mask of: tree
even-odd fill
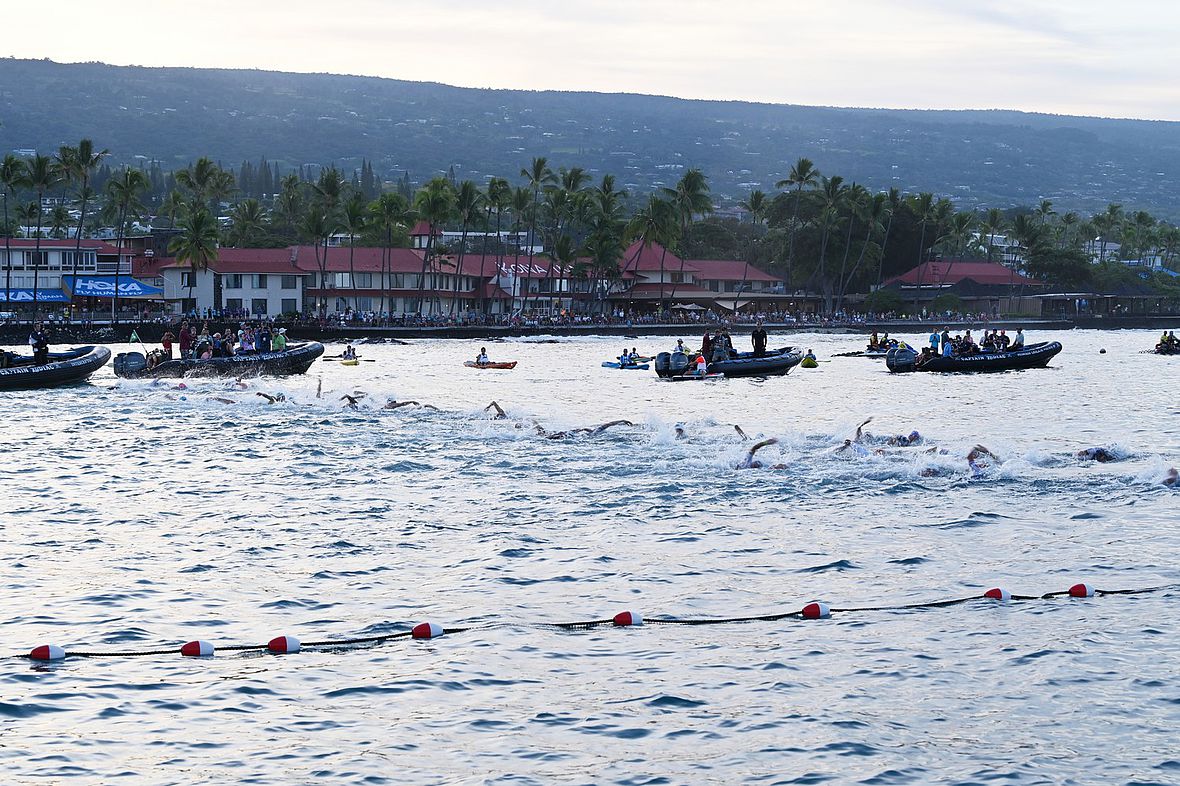
[[[935,297],[930,304],[930,309],[933,314],[937,314],[946,312],[959,313],[963,312],[963,301],[958,295],[948,292],[944,292]]]
[[[792,167],[787,179],[779,181],[775,184],[777,188],[794,187],[794,194],[793,209],[790,228],[787,267],[787,288],[790,289],[792,268],[794,260],[795,237],[798,226],[798,215],[801,197],[803,189],[814,187],[819,183],[820,173],[811,160],[801,157]]]
[[[405,198],[399,192],[388,192],[380,195],[374,202],[369,205],[370,225],[378,228],[382,234],[383,242],[381,281],[381,313],[392,311],[386,301],[387,272],[391,266],[391,262],[394,231],[404,227],[411,221],[413,215]]]
[[[107,182],[106,187],[110,199],[116,208],[118,217],[116,245],[118,252],[114,281],[115,285],[112,300],[111,312],[112,324],[117,324],[117,310],[122,253],[122,246],[128,222],[139,215],[144,209],[139,197],[148,187],[148,179],[142,170],[124,167],[117,175]]]
[[[672,189],[664,188],[663,192],[671,204],[680,224],[680,238],[684,237],[696,216],[709,214],[714,210],[706,176],[698,169],[689,169]],[[683,282],[685,263],[684,255],[682,251],[679,281],[674,280],[670,300],[674,300],[678,284]],[[661,308],[665,305],[661,299]]]
[[[532,208],[530,216],[528,239],[529,248],[528,263],[530,273],[532,272],[534,255],[536,222],[539,206],[539,197],[541,191],[547,184],[556,182],[556,177],[547,165],[547,159],[543,157],[534,157],[529,168],[521,168],[520,176],[526,178],[527,184],[532,190]]]
[[[5,301],[6,305],[11,304],[11,276],[12,272],[11,245],[12,229],[9,223],[8,199],[11,195],[15,201],[17,187],[23,183],[25,178],[25,162],[21,159],[12,154],[6,154],[0,164],[0,184],[3,188],[4,225],[5,247]]]
[[[342,227],[349,237],[349,282],[350,288],[357,289],[354,261],[356,237],[364,231],[368,216],[363,194],[357,191],[345,203],[342,214]]]
[[[866,310],[879,314],[900,313],[906,304],[899,293],[892,289],[877,289],[867,296],[864,303]]]
[[[1056,248],[1043,243],[1032,248],[1028,256],[1027,271],[1032,276],[1064,290],[1075,290],[1085,285],[1091,278],[1091,264],[1087,256],[1082,251]]]
[[[433,271],[433,255],[435,251],[435,233],[453,216],[455,200],[454,191],[447,178],[432,178],[415,196],[415,210],[428,225],[428,238],[423,257],[423,263],[419,283],[419,300],[418,305],[419,317],[424,315],[425,286],[428,271]],[[437,281],[432,288],[437,292]]]
[[[42,237],[43,199],[46,192],[50,191],[59,179],[52,161],[49,157],[41,155],[35,155],[26,165],[24,185],[36,193],[36,222],[34,263],[33,296],[32,302],[35,318],[37,314],[37,304],[39,281],[39,271],[43,267],[40,256],[40,246]]]
[[[90,185],[91,179],[105,157],[110,154],[106,148],[96,152],[90,139],[82,138],[69,157],[69,168],[71,179],[78,184],[78,194],[80,201],[80,214],[75,235],[75,251],[72,269],[73,279],[76,283],[81,254],[80,247],[86,219],[88,202],[93,195]]]
[[[492,211],[496,213],[496,231],[498,253],[497,264],[497,273],[502,272],[504,245],[500,236],[501,220],[504,212],[510,205],[512,194],[511,186],[506,179],[493,177],[488,183],[485,202],[487,214],[485,218],[485,228],[490,228],[490,220]],[[480,306],[481,312],[486,316],[488,309],[488,302],[484,295],[484,289],[481,287],[480,296],[481,302]],[[488,235],[485,231],[481,255],[486,259],[487,251]]]
[[[267,212],[256,198],[248,198],[236,204],[230,214],[231,226],[227,237],[231,245],[239,247],[246,247],[258,242],[267,222]]]
[[[768,204],[765,193],[760,190],[752,190],[746,199],[739,202],[739,207],[748,213],[752,222],[756,225],[760,225],[764,222],[769,205]]]
[[[926,242],[926,231],[927,225],[934,217],[934,195],[929,192],[922,192],[915,198],[911,199],[910,204],[911,209],[917,217],[920,228],[920,237],[918,247],[916,263],[918,276],[915,288],[914,305],[915,316],[919,310],[919,301],[922,283],[922,265],[925,256]]]
[[[479,220],[485,198],[473,181],[464,180],[459,186],[455,193],[455,211],[461,226],[461,236],[457,264],[454,274],[455,278],[450,313],[455,313],[459,297],[460,285],[463,275],[463,265],[466,253],[466,245],[468,229]],[[482,278],[477,277],[477,282],[482,282]]]
[[[182,216],[179,235],[175,236],[169,243],[169,252],[182,264],[188,263],[189,269],[189,301],[193,301],[193,291],[197,274],[208,269],[210,265],[218,256],[218,241],[219,233],[216,219],[202,202],[195,202]]]
[[[980,232],[982,236],[986,236],[986,252],[988,261],[994,262],[994,240],[996,235],[1005,233],[1006,221],[1003,212],[997,208],[991,208],[987,212],[980,226]]]
[[[623,236],[625,240],[637,240],[641,243],[632,260],[625,261],[623,273],[638,259],[643,249],[651,247],[652,243],[661,244],[659,308],[663,309],[664,299],[665,259],[668,247],[675,241],[679,227],[678,217],[673,204],[653,193],[645,206],[635,213],[625,227]],[[633,304],[629,300],[628,309]]]

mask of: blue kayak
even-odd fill
[[[608,361],[601,364],[603,368],[611,368],[625,370],[649,370],[649,364],[636,364],[636,363],[624,365],[617,362]]]

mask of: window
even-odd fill
[[[228,274],[223,277],[224,284],[224,288],[229,289],[242,289],[242,274]]]
[[[281,275],[281,289],[292,290],[298,288],[298,276],[292,275]],[[287,311],[284,307],[285,313]],[[285,304],[288,301],[284,301]]]
[[[329,275],[329,286],[332,288],[351,288],[351,281],[348,273],[336,273]]]
[[[225,301],[225,308],[232,310],[241,310],[243,302],[241,298],[227,298]]]
[[[43,270],[48,268],[48,251],[27,251],[24,255],[25,268],[30,269],[38,268]]]
[[[263,289],[267,287],[267,274],[257,274],[251,276],[252,281],[252,285],[254,288]]]
[[[282,313],[289,314],[297,313],[298,311],[297,299],[293,298],[286,298],[281,300]],[[295,278],[293,275],[289,278]],[[283,278],[287,278],[285,275]]]
[[[75,258],[77,261],[77,266],[79,270],[93,270],[96,266],[96,255],[94,252],[84,251],[80,252],[72,251],[62,251],[61,256],[62,270],[73,270],[75,265]]]
[[[371,288],[373,285],[373,277],[372,273],[356,273],[354,279],[354,286],[357,288]]]
[[[373,308],[373,299],[370,297],[360,297],[356,299],[356,308],[360,311],[371,311]]]
[[[251,313],[258,315],[265,315],[268,313],[267,308],[267,299],[263,298],[255,298],[251,300]]]
[[[183,287],[191,287],[195,286],[195,273],[191,271],[185,271],[181,273],[180,285]]]

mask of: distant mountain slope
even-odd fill
[[[952,197],[962,206],[1010,206],[1052,199],[1057,208],[1096,211],[1112,201],[1176,218],[1176,183],[1180,170],[1180,123],[1099,119],[993,111],[914,111],[845,109],[691,100],[639,95],[470,89],[378,78],[236,70],[125,67],[0,59],[0,150],[35,148],[46,153],[86,136],[111,149],[115,160],[159,159],[165,167],[182,166],[204,154],[229,166],[264,156],[291,165],[334,162],[351,168],[367,157],[387,179],[406,171],[419,182],[454,165],[457,176],[482,181],[488,174],[513,178],[532,156],[548,156],[552,165],[583,166],[597,173],[610,172],[635,192],[670,183],[688,166],[703,168],[717,195],[736,201],[753,187],[770,191],[799,156],[809,156],[825,174],[838,174],[874,189],[927,190]]]

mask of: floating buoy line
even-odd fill
[[[444,635],[504,627],[580,631],[604,627],[636,627],[645,625],[686,625],[697,626],[779,621],[788,619],[807,620],[827,619],[836,614],[846,614],[942,608],[983,600],[1001,602],[1050,600],[1060,598],[1090,598],[1099,596],[1147,594],[1176,588],[1180,585],[1168,585],[1138,589],[1100,590],[1087,583],[1078,583],[1065,590],[1036,595],[1018,595],[998,587],[989,589],[981,595],[959,598],[892,605],[834,608],[820,601],[811,602],[796,611],[740,617],[683,619],[660,617],[646,619],[636,611],[622,611],[611,618],[567,623],[527,623],[497,622],[464,627],[445,627],[433,622],[422,622],[409,629],[381,635],[330,640],[302,642],[294,636],[280,635],[263,644],[234,644],[216,647],[213,643],[202,640],[189,641],[178,647],[103,652],[66,650],[55,644],[40,644],[27,654],[15,656],[41,662],[59,661],[68,658],[115,658],[178,655],[196,658],[210,658],[217,652],[265,652],[275,654],[291,654],[306,650],[323,650],[372,646],[403,639],[435,639]]]

